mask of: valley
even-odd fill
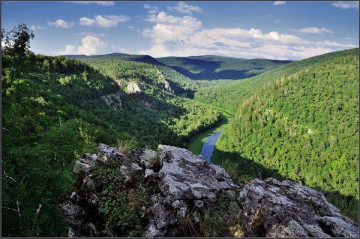
[[[25,48],[19,55],[18,48],[7,48],[2,57],[3,67],[2,90],[3,176],[4,233],[8,236],[66,236],[68,227],[61,214],[58,199],[75,188],[72,170],[75,161],[98,151],[98,145],[106,144],[122,152],[131,158],[131,152],[137,153],[136,149],[152,152],[161,147],[175,146],[167,151],[189,155],[185,148],[197,155],[202,154],[206,160],[225,169],[236,185],[243,186],[257,178],[263,180],[271,177],[280,180],[288,179],[319,191],[346,216],[356,221],[359,197],[358,98],[359,48],[329,53],[298,61],[282,61],[262,59],[246,59],[211,55],[199,56],[154,58],[148,55],[135,55],[118,53],[88,56],[82,55],[48,56],[34,53]],[[119,173],[104,167],[97,176],[106,183],[119,180]],[[111,215],[112,198],[105,198],[103,211]],[[128,204],[122,202],[131,213],[136,214]],[[133,235],[140,235],[142,229],[136,228]],[[41,214],[33,216],[34,212],[41,209]],[[120,193],[121,201],[128,196]],[[110,192],[106,188],[104,196]]]

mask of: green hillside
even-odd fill
[[[282,77],[286,77],[300,70],[305,67],[309,66],[340,57],[349,55],[356,56],[358,55],[358,49],[350,49],[352,50],[347,50],[336,52],[326,54],[309,58],[303,60],[290,63],[268,71],[262,74],[246,79],[225,85],[202,88],[195,93],[194,99],[203,103],[212,105],[216,107],[221,108],[230,112],[235,113],[245,100],[253,94],[257,90],[269,82],[280,79]]]
[[[99,142],[116,146],[156,148],[159,143],[184,146],[189,138],[216,123],[219,119],[218,112],[192,100],[176,96],[166,90],[161,73],[153,65],[137,62],[118,61],[101,65],[106,74],[78,60],[61,57],[50,57],[42,55],[35,55],[29,51],[17,51],[20,49],[8,47],[3,51],[2,94],[2,120],[3,142],[2,168],[4,176],[2,180],[3,189],[2,193],[3,217],[3,233],[7,236],[66,236],[68,228],[61,217],[57,199],[71,188],[73,162],[85,152],[95,152]],[[39,209],[41,213],[35,214]]]
[[[280,66],[284,64],[287,64],[291,61],[283,61],[260,59],[246,59],[229,57],[219,56],[192,56],[190,57],[171,57],[157,58],[158,61],[173,68],[180,73],[192,79],[197,80],[229,79],[242,79],[257,75],[269,70]]]
[[[359,67],[358,48],[324,55],[299,62],[275,70],[270,82],[264,86],[260,85],[252,96],[243,101],[234,119],[221,135],[217,145],[219,159],[231,158],[239,161],[240,165],[249,162],[247,168],[239,167],[239,174],[245,175],[244,171],[249,170],[249,165],[258,165],[253,172],[253,177],[260,177],[266,171],[272,170],[284,178],[288,178],[325,192],[328,199],[348,215],[355,219],[358,211],[359,187],[358,137],[359,113],[358,97]],[[260,76],[252,79],[262,79]]]

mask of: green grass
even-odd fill
[[[193,137],[189,144],[188,145],[188,150],[189,150],[196,155],[200,155],[202,147],[207,138],[208,137],[213,134],[222,129],[230,122],[233,116],[233,115],[225,111],[221,110],[217,108],[217,110],[219,110],[221,114],[220,119],[220,121],[215,127]]]

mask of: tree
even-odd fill
[[[4,47],[2,44],[2,51],[4,56],[3,60],[4,68],[11,68],[17,74],[25,72],[29,65],[34,54],[30,50],[30,42],[34,37],[33,32],[28,28],[26,24],[19,24],[18,26],[14,27],[11,31],[7,32],[3,29],[1,29],[1,40],[5,39]]]
[[[15,27],[10,31],[6,33],[4,29],[0,30],[2,34],[1,39],[5,38],[5,44],[3,50],[4,52],[16,55],[22,56],[29,52],[30,44],[30,40],[34,38],[34,35],[32,31],[28,29],[27,25],[25,24],[19,24],[19,25]]]

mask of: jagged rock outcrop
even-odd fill
[[[165,77],[160,70],[156,69],[156,72],[159,76],[159,80],[161,83],[163,88],[167,91],[171,93],[175,93],[174,92],[171,87],[169,83],[166,79]]]
[[[105,102],[108,107],[111,107],[116,110],[117,108],[121,108],[122,106],[121,96],[121,92],[119,92],[115,94],[106,95],[101,97]]]
[[[130,94],[140,93],[144,91],[140,88],[144,86],[143,85],[139,83],[133,82],[129,82],[127,85],[126,92]]]
[[[171,93],[175,93],[174,92],[171,87],[169,82],[164,79],[161,83],[162,83],[164,89],[169,92]]]
[[[160,144],[158,151],[143,149],[117,149],[100,143],[97,154],[86,154],[74,164],[74,173],[78,176],[72,192],[60,199],[61,210],[69,226],[69,237],[88,236],[144,236],[148,237],[167,236],[268,236],[272,237],[335,236],[356,237],[358,228],[350,220],[341,215],[335,207],[328,203],[319,192],[289,181],[280,182],[271,178],[265,181],[255,180],[242,189],[237,186],[223,168],[207,162],[200,156],[196,156],[184,149]]]
[[[291,181],[287,180],[281,182],[272,178],[270,178],[264,181],[256,179],[246,185],[240,193],[239,198],[240,205],[243,210],[241,215],[244,226],[247,236],[284,237],[317,237],[321,238],[330,237],[359,237],[359,228],[349,219],[341,215],[337,208],[327,202],[323,195],[319,192]]]

